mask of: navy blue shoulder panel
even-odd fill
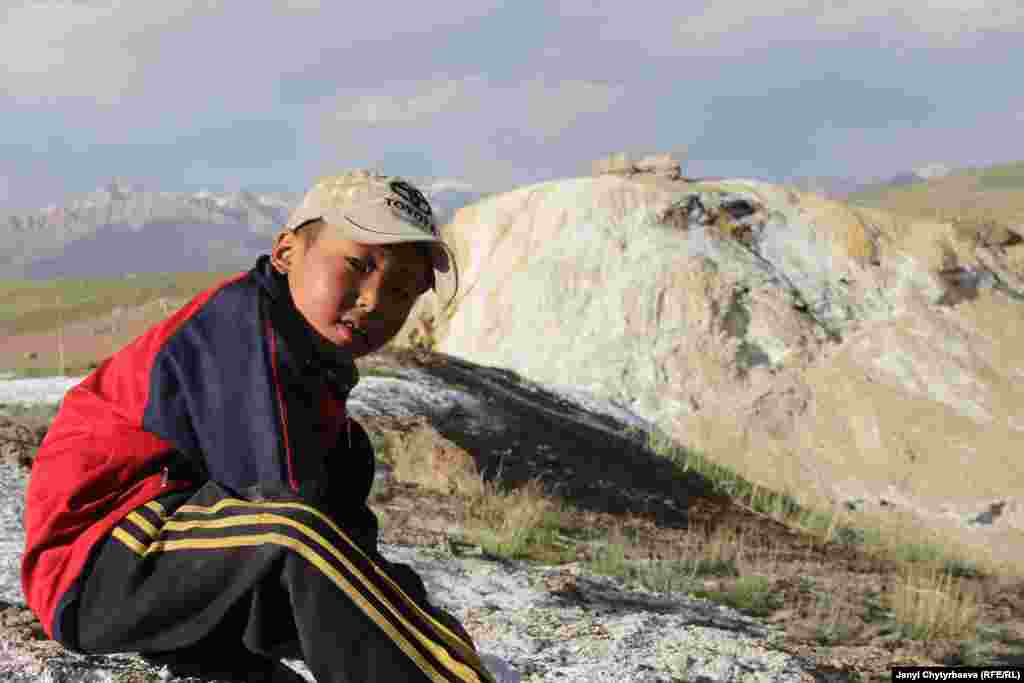
[[[347,499],[361,503],[368,498],[373,484],[376,470],[376,460],[372,443],[364,427],[356,419],[351,419],[347,430],[343,431],[335,448],[331,454],[330,463],[330,474],[332,485],[332,493],[343,496]],[[334,489],[334,484],[340,480],[344,482],[343,487],[344,492]]]
[[[143,417],[143,428],[173,443],[178,451],[203,463],[212,479],[237,492],[261,482],[287,484],[288,477],[282,451],[283,442],[267,331],[268,311],[263,299],[266,295],[251,272],[219,290],[170,337],[156,356],[150,376],[149,399]]]

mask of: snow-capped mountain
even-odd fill
[[[267,251],[271,240],[302,196],[298,193],[210,192],[175,192],[153,191],[125,181],[115,181],[61,206],[46,207],[31,213],[0,217],[0,277],[48,278],[82,276],[115,276],[128,272],[159,272],[229,270],[250,267],[258,255]],[[431,202],[440,222],[447,222],[456,209],[481,197],[469,184],[455,179],[418,179],[419,186]]]
[[[914,169],[914,174],[919,178],[927,180],[944,177],[949,175],[955,170],[946,164],[938,163],[934,163]]]

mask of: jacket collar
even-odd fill
[[[265,254],[260,256],[250,273],[261,288],[268,296],[270,303],[271,320],[275,329],[284,339],[297,364],[297,370],[304,376],[314,375],[323,378],[336,398],[344,402],[359,379],[358,370],[352,360],[339,356],[330,356],[319,351],[314,342],[314,332],[295,307],[288,285],[287,276],[278,272],[271,264],[269,255]]]

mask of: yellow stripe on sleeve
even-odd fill
[[[165,509],[157,500],[153,500],[146,503],[145,506],[156,513],[161,519],[167,519],[167,514]]]
[[[127,532],[119,528],[115,528],[112,533],[113,537],[120,541],[125,545],[133,552],[140,557],[144,557],[148,548],[137,540]]]
[[[142,530],[145,534],[151,538],[156,538],[159,534],[159,530],[141,515],[137,512],[133,511],[127,515],[126,519],[133,523]]]

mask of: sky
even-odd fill
[[[960,168],[1024,159],[1024,89],[1018,87],[1024,8],[1020,0],[669,0],[445,0],[441,2],[346,2],[310,0],[0,0],[0,213],[59,204],[118,178],[166,191],[254,189],[301,192],[319,175],[361,166],[408,177],[435,176],[462,180],[485,192],[589,172],[592,160],[622,151],[634,157],[666,151],[678,156],[688,176],[754,177],[778,181],[808,174],[878,179],[937,162]]]

